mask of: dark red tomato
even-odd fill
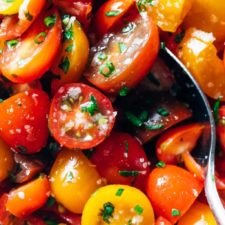
[[[105,35],[102,39],[96,46],[92,48],[92,53],[93,57],[91,61],[90,65],[85,74],[86,78],[93,84],[102,90],[109,93],[118,93],[123,88],[132,88],[147,75],[157,55],[159,47],[159,42],[158,29],[149,16],[145,15],[135,14],[130,18],[128,18],[121,21],[121,25],[116,27],[116,31]]]
[[[110,30],[119,20],[119,19],[123,17],[124,15],[133,4],[135,3],[134,0],[110,0],[106,2],[98,9],[98,10],[94,17],[94,23],[93,27],[95,34],[99,37],[101,37],[110,31]]]
[[[173,224],[177,222],[182,215],[184,215],[191,206],[198,196],[202,190],[203,186],[203,182],[199,180],[192,174],[184,169],[177,166],[167,165],[163,168],[155,168],[150,174],[148,178],[147,189],[146,189],[148,197],[149,197],[152,204],[155,212],[157,216],[163,216]]]
[[[47,141],[48,135],[48,130],[47,117],[49,110],[49,99],[46,93],[40,90],[36,89],[20,93],[15,95],[0,103],[0,113],[1,117],[0,124],[0,135],[5,141],[14,151],[24,153],[31,154],[40,151],[42,147],[44,147]]]
[[[36,79],[41,77],[50,67],[57,53],[60,44],[62,27],[61,29],[61,22],[59,14],[56,9],[52,9],[42,14],[32,25],[28,32],[25,33],[20,39],[7,41],[4,49],[0,64],[1,71],[3,76],[16,83],[23,83],[30,82]],[[51,19],[52,23],[48,23]],[[48,22],[44,22],[47,20]]]
[[[52,100],[49,118],[49,127],[54,138],[62,145],[69,148],[75,148],[86,149],[94,147],[100,143],[108,136],[111,131],[114,124],[115,118],[115,114],[111,103],[109,99],[97,90],[87,85],[79,83],[73,83],[61,87],[56,94]]]
[[[108,183],[113,184],[122,184],[133,185],[143,190],[145,189],[146,179],[149,173],[150,169],[150,164],[148,160],[144,150],[140,144],[137,139],[126,133],[113,132],[105,141],[96,147],[91,158],[92,162],[97,166],[97,169],[101,176],[107,179]]]
[[[58,6],[67,13],[73,16],[75,16],[84,27],[86,29],[88,28],[90,21],[92,9],[92,0],[53,0],[53,3]]]
[[[220,144],[220,146],[224,153],[225,151],[225,106],[221,106],[219,109],[219,119],[217,127],[217,133]]]

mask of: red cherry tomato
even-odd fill
[[[145,15],[146,16],[137,15],[133,14],[131,18],[121,22],[121,26],[117,26],[117,30],[116,32],[105,35],[102,39],[92,50],[93,57],[89,67],[85,74],[86,78],[93,84],[105,92],[114,93],[118,93],[123,88],[132,88],[147,75],[158,53],[159,45],[158,29],[149,16]]]
[[[225,106],[221,106],[219,109],[219,119],[217,127],[217,133],[220,144],[221,150],[223,150],[224,153],[225,151]]]
[[[101,176],[107,179],[108,183],[113,184],[122,184],[133,185],[143,190],[145,189],[146,179],[150,169],[148,160],[144,150],[138,141],[127,133],[118,133],[114,132],[102,143],[96,147],[91,158],[92,162],[96,165],[99,172]]]
[[[105,96],[95,89],[91,87],[84,84],[78,83],[73,83],[61,87],[56,94],[52,100],[49,118],[49,126],[53,136],[60,144],[69,148],[75,148],[86,149],[91,148],[97,145],[102,142],[111,131],[114,124],[115,118],[115,114],[112,107],[110,100]]]
[[[17,83],[23,83],[30,82],[40,77],[49,69],[53,62],[57,53],[60,44],[62,27],[61,29],[61,22],[59,14],[56,9],[52,9],[41,15],[40,16],[31,27],[28,32],[23,35],[18,40],[8,41],[3,51],[3,54],[0,63],[1,71],[3,75],[10,80]],[[49,24],[44,22],[47,18],[51,18],[54,22]]]
[[[158,140],[156,145],[157,157],[160,160],[170,164],[176,163],[180,161],[180,157],[182,153],[192,151],[196,144],[203,130],[204,126],[205,125],[199,124],[189,124],[183,126],[177,127],[169,130],[161,136]]]
[[[203,187],[203,182],[197,179],[189,172],[177,166],[167,165],[163,168],[156,168],[151,172],[149,176],[146,190],[154,209],[154,210],[158,216],[162,216],[169,220],[173,224],[177,222],[182,215],[189,209],[200,193]]]
[[[29,90],[31,91],[22,92],[11,97],[1,103],[0,104],[0,114],[2,119],[0,121],[0,135],[5,141],[14,151],[29,154],[34,153],[40,151],[42,147],[44,147],[47,141],[48,135],[48,130],[47,117],[49,110],[49,99],[46,93],[40,90]]]

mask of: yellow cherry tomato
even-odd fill
[[[73,150],[63,149],[58,155],[54,163],[50,173],[50,179],[52,192],[57,201],[63,205],[67,209],[75,213],[82,213],[84,205],[94,191],[102,185],[102,180],[97,172],[95,167],[85,156],[81,151],[77,150]]]
[[[86,204],[82,216],[82,225],[105,225],[109,224],[112,225],[133,224],[144,225],[154,225],[154,215],[152,207],[150,202],[148,198],[140,190],[130,186],[124,185],[108,185],[97,190],[90,198]]]
[[[150,13],[153,19],[157,24],[163,31],[175,32],[180,24],[181,24],[184,18],[190,9],[192,4],[192,0],[157,0],[159,1],[154,1],[152,2],[152,6],[147,9]],[[143,0],[138,0],[141,1]]]
[[[69,21],[68,26],[72,26],[66,29],[64,36],[66,37],[63,44],[60,54],[54,64],[52,68],[52,72],[58,77],[52,81],[52,93],[56,92],[58,88],[64,84],[75,82],[79,80],[86,66],[88,60],[89,50],[89,43],[87,38],[81,26],[76,19],[71,25]],[[76,17],[70,17],[70,21]]]
[[[178,47],[178,56],[181,60],[186,66],[193,75],[205,93],[210,97],[216,99],[220,96],[222,96],[225,102],[225,69],[222,61],[217,55],[217,49],[213,44],[214,38],[212,33],[207,33],[198,29],[190,28],[185,32],[185,36],[184,38]]]
[[[24,0],[16,0],[10,1],[4,0],[0,0],[0,14],[7,15],[12,15],[18,13],[20,7]]]
[[[194,0],[192,6],[192,7],[184,21],[184,24],[186,28],[188,28],[192,27],[208,32],[212,32],[215,37],[216,37],[216,44],[223,48],[224,46],[223,44],[225,40],[225,15],[224,11],[225,7],[225,1],[223,0]]]
[[[8,177],[9,173],[13,168],[14,164],[13,154],[8,145],[0,139],[0,182],[4,180],[4,179]]]
[[[196,201],[185,215],[179,220],[178,225],[201,225],[199,224],[206,225],[217,225],[217,223],[208,205],[201,203]]]

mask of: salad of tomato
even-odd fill
[[[176,225],[218,224],[205,197],[204,184],[206,177],[206,169],[195,154],[201,142],[206,144],[205,133],[209,132],[208,124],[195,120],[195,111],[187,99],[179,96],[180,85],[176,80],[174,71],[165,64],[159,53],[167,47],[178,57],[191,73],[211,103],[217,130],[217,145],[215,181],[221,200],[225,207],[225,47],[225,0],[197,0],[103,0],[98,1],[86,0],[0,0],[0,225],[7,225]]]

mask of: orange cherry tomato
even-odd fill
[[[172,225],[172,223],[168,221],[168,220],[161,216],[159,216],[156,220],[155,225]]]
[[[134,18],[125,20],[127,25],[122,24],[116,28],[117,31],[109,35],[105,35],[95,48],[92,48],[92,53],[93,57],[89,67],[85,73],[86,79],[102,90],[109,93],[118,93],[123,87],[132,88],[142,79],[147,75],[157,55],[159,47],[159,43],[158,30],[151,18],[144,13],[143,15],[132,13]]]
[[[46,93],[40,90],[35,89],[35,90],[26,91],[15,95],[0,103],[0,114],[2,119],[0,121],[0,136],[14,151],[29,154],[34,153],[40,151],[42,147],[44,147],[47,141],[48,135],[48,130],[47,117],[49,110],[49,99]]]
[[[43,9],[46,3],[46,0],[37,0],[39,1],[33,0],[28,0],[26,1],[22,1],[22,4],[19,6],[19,10],[18,15],[7,16],[3,18],[2,22],[0,24],[0,39],[7,40],[8,40],[20,37],[31,25],[36,19],[40,13]]]
[[[148,180],[146,192],[149,197],[152,204],[154,210],[158,216],[162,216],[174,224],[179,220],[181,216],[185,214],[186,212],[191,206],[200,193],[203,187],[203,182],[195,178],[193,174],[177,166],[167,165],[163,168],[155,168],[150,174]]]
[[[30,82],[40,77],[50,68],[57,53],[60,44],[62,27],[61,29],[61,22],[59,14],[56,9],[52,9],[48,11],[40,16],[31,27],[20,39],[7,41],[3,53],[0,63],[1,70],[3,75],[10,80],[17,83],[23,83]],[[50,19],[52,22],[48,23]]]
[[[80,78],[86,66],[88,60],[89,52],[89,43],[87,37],[81,27],[79,23],[75,20],[71,25],[71,26],[66,32],[72,31],[73,36],[68,39],[64,40],[62,47],[60,51],[60,56],[58,56],[53,65],[51,69],[52,72],[56,75],[57,75],[57,78],[52,80],[52,84],[51,85],[52,89],[52,93],[55,93],[58,89],[58,88],[64,84],[75,82],[77,82]],[[69,18],[72,19],[72,17]]]
[[[109,99],[97,90],[87,85],[80,83],[72,83],[63,86],[60,88],[54,97],[51,104],[49,119],[49,127],[54,138],[62,145],[68,148],[72,149],[76,148],[83,149],[88,149],[94,147],[102,142],[110,133],[113,127],[115,119],[115,114],[113,111],[112,105]]]
[[[170,164],[179,162],[181,154],[185,152],[189,152],[193,150],[204,128],[204,125],[200,124],[189,124],[183,126],[177,127],[169,130],[161,136],[158,140],[156,145],[157,157],[160,160]]]
[[[6,210],[10,212],[12,214],[17,217],[25,217],[29,215],[33,212],[40,208],[45,204],[47,200],[50,195],[50,185],[48,180],[46,176],[40,176],[40,177],[22,186],[21,186],[14,190],[10,191],[8,195],[8,199],[6,203]]]
[[[178,225],[195,225],[200,224],[217,225],[217,223],[208,205],[196,201],[182,218],[179,220]]]
[[[134,0],[108,0],[110,1],[106,1],[98,10],[94,17],[94,30],[95,34],[99,37],[101,37],[110,31],[110,30],[125,14],[134,3]]]

